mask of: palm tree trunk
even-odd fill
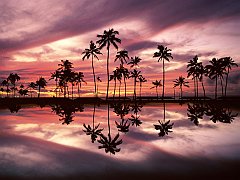
[[[226,75],[226,79],[225,90],[225,98],[227,95],[227,91],[228,79],[229,73],[229,69],[228,67],[228,71]]]
[[[156,87],[157,100],[158,100],[158,88]]]
[[[119,98],[120,100],[120,96],[121,86],[121,80],[119,83]]]
[[[80,90],[79,86],[80,86],[78,82],[78,97],[80,97]]]
[[[126,98],[126,90],[127,92],[126,87],[126,79],[124,75],[124,79],[125,91],[125,100]]]
[[[116,81],[115,79],[114,90],[113,99],[115,99],[115,95],[116,87]]]
[[[141,97],[142,85],[141,81],[140,84],[140,99]]]
[[[175,98],[175,87],[174,89],[174,100]]]
[[[196,88],[197,100],[198,98],[198,79],[196,77]]]
[[[182,86],[180,87],[181,93],[181,99],[183,99],[183,97]]]
[[[14,99],[15,97],[15,83],[13,84],[14,86],[14,90],[13,88],[14,92]]]
[[[215,94],[215,99],[217,99],[217,75],[216,77],[216,81]]]
[[[72,85],[72,100],[73,98],[73,83]]]
[[[109,85],[109,62],[110,48],[109,50],[110,45],[108,42],[107,49],[107,90],[106,99],[108,99]]]
[[[93,54],[92,57],[92,67],[94,79],[95,91],[94,95],[95,93],[95,96],[97,92],[96,91],[96,80],[94,68],[93,58]]]
[[[38,98],[40,97],[40,91],[41,87],[39,85],[39,89]]]
[[[164,58],[163,61],[163,87],[162,96],[162,100],[164,98],[165,90],[165,71],[164,62]]]
[[[136,76],[134,79],[134,98],[136,101]]]
[[[221,77],[220,80],[222,91],[222,97],[224,93],[223,83],[223,79]]]
[[[55,88],[56,98],[57,96],[57,78],[56,80],[56,90]]]
[[[204,94],[204,100],[206,96],[205,92],[205,88],[203,83],[203,79],[202,81],[202,86]]]
[[[194,93],[196,99],[196,81],[195,77],[193,77],[194,83]]]

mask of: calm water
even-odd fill
[[[233,178],[239,175],[236,170],[240,163],[240,129],[239,108],[210,104],[156,104],[144,104],[135,103],[131,104],[89,105],[75,107],[55,105],[42,107],[27,105],[22,106],[13,105],[7,109],[0,109],[0,176],[6,178],[41,178],[62,178],[89,179],[93,178],[124,179],[138,178],[143,179],[158,179],[162,177],[168,177],[174,179],[199,178],[229,177]]]

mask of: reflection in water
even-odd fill
[[[85,135],[89,135],[91,136],[91,140],[93,144],[94,143],[98,137],[99,136],[103,133],[100,133],[104,130],[102,129],[98,129],[100,125],[100,123],[96,126],[94,125],[95,121],[95,114],[96,110],[96,106],[94,103],[93,118],[93,122],[92,127],[89,125],[86,126],[85,123],[83,125],[85,129],[86,130],[82,130],[87,134]]]
[[[164,101],[163,105],[164,109],[163,107],[163,121],[158,120],[159,124],[158,125],[154,125],[154,126],[156,130],[160,130],[159,134],[158,132],[159,137],[164,137],[162,136],[168,135],[169,132],[173,132],[169,129],[173,129],[172,128],[174,124],[175,123],[170,124],[170,120],[166,122],[165,123],[166,115],[166,105]]]
[[[21,105],[12,103],[11,102],[8,106],[8,110],[9,109],[11,113],[16,113],[22,108]]]
[[[215,104],[211,103],[211,104],[198,103],[194,103],[192,104],[188,103],[188,107],[187,112],[188,117],[195,125],[199,125],[199,119],[203,119],[203,117],[204,115],[208,117],[209,117],[209,119],[215,123],[219,121],[219,122],[226,123],[231,123],[234,119],[234,118],[238,116],[238,114],[233,114],[229,107],[225,107],[221,104]]]

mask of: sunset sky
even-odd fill
[[[239,55],[240,51],[239,45],[240,39],[240,0],[169,0],[113,0],[109,1],[105,0],[92,1],[82,0],[1,0],[0,5],[1,16],[0,21],[0,82],[4,79],[12,72],[18,73],[21,77],[18,86],[22,83],[26,85],[32,81],[36,81],[40,75],[48,80],[50,77],[50,73],[57,69],[59,61],[69,59],[73,64],[74,70],[84,72],[85,78],[88,84],[83,86],[82,93],[86,95],[92,95],[94,90],[91,64],[90,60],[82,61],[82,51],[89,46],[89,42],[98,40],[96,34],[102,34],[105,29],[113,28],[120,33],[118,37],[122,40],[119,50],[124,49],[129,50],[129,56],[139,56],[142,60],[139,68],[148,81],[144,86],[143,90],[144,94],[155,94],[155,90],[151,89],[153,81],[162,79],[162,63],[153,58],[153,53],[157,51],[157,45],[162,44],[173,50],[172,51],[173,60],[166,63],[166,95],[173,95],[173,81],[180,75],[187,76],[186,70],[187,62],[197,54],[204,65],[214,57],[219,58],[227,56],[231,56],[240,65],[240,59]],[[104,56],[99,56],[100,60],[94,61],[96,69],[96,75],[101,77],[103,81],[100,85],[100,92],[104,95],[106,88],[106,48],[101,50]],[[229,94],[235,95],[240,93],[240,67],[233,69],[230,74]],[[114,63],[114,58],[116,54],[117,50],[111,47],[111,56],[110,73],[119,63]],[[209,80],[205,80],[207,87],[207,94],[212,96],[214,83]],[[54,81],[49,81],[46,89],[49,91],[54,89]],[[128,80],[129,88],[127,93],[132,93],[133,80]],[[184,89],[186,95],[193,95],[193,90],[191,89]],[[192,79],[189,79],[191,87],[193,87]]]

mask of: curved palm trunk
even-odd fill
[[[193,78],[194,82],[194,90],[195,100],[197,96],[196,93],[196,78],[195,77]]]
[[[198,95],[198,79],[196,77],[196,90],[197,100],[199,96]]]
[[[203,79],[202,81],[202,86],[204,94],[204,100],[206,97],[205,88],[203,83]]]
[[[164,58],[163,60],[163,86],[162,99],[164,98],[165,90],[165,69],[164,64],[165,66],[164,62]]]
[[[174,89],[174,100],[175,98],[175,87]]]
[[[108,51],[107,56],[107,90],[106,99],[108,99],[109,85],[109,62],[110,48],[109,50],[110,45],[108,42],[107,49],[107,53]]]
[[[94,92],[95,96],[97,94],[96,85],[96,80],[94,67],[93,60],[93,54],[92,56],[92,67],[94,79],[95,93]]]
[[[226,79],[225,90],[225,98],[227,95],[227,91],[228,79],[229,73],[229,69],[228,67],[228,71],[226,75]]]
[[[79,98],[80,96],[80,87],[79,86],[80,86],[78,82],[78,96]]]
[[[183,99],[183,98],[182,85],[181,87],[180,85],[181,95],[181,99]]]

